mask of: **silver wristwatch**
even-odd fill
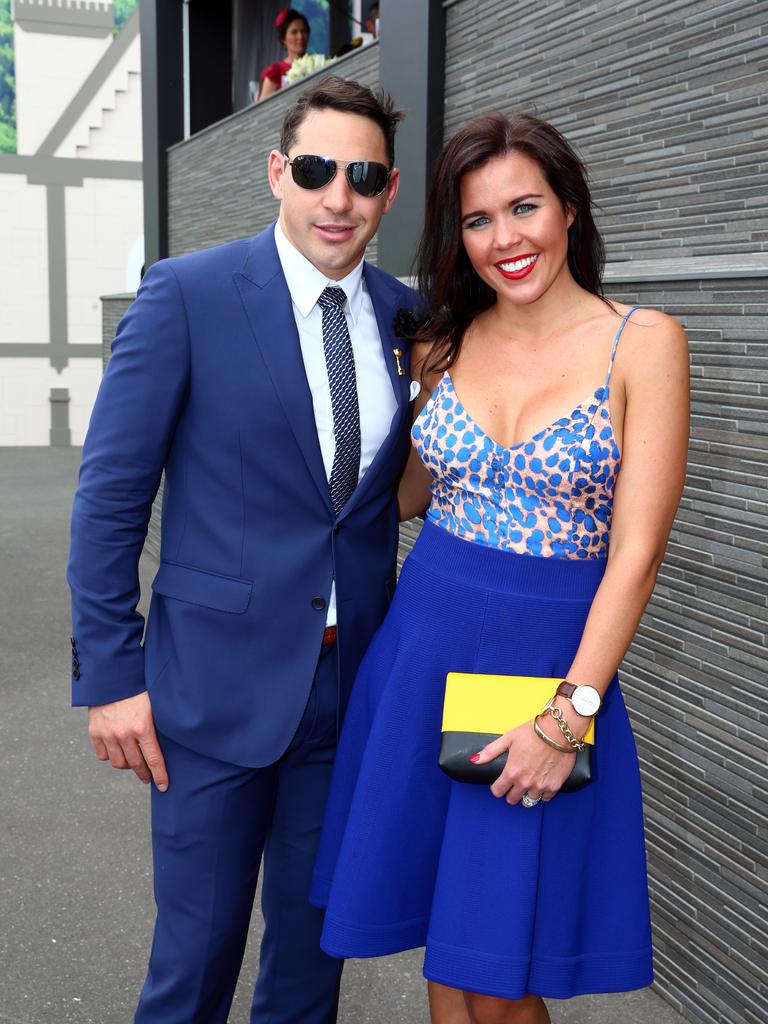
[[[560,684],[555,694],[563,696],[570,700],[577,715],[584,717],[592,717],[599,711],[602,701],[599,692],[593,687],[589,685],[577,685],[564,680]]]

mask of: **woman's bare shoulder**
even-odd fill
[[[637,308],[613,302],[614,309],[623,319],[632,311],[623,328],[621,340],[621,354],[619,363],[633,376],[651,374],[688,362],[688,342],[684,327],[673,317],[660,311],[643,307]]]

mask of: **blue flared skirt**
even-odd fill
[[[452,987],[516,1000],[528,993],[554,998],[640,988],[652,982],[652,956],[640,782],[635,743],[617,679],[612,680],[597,720],[592,781],[585,788],[529,809],[493,797],[488,787],[450,781],[437,767],[444,683],[448,671],[563,677],[576,653],[592,600],[605,570],[605,561],[529,557],[467,542],[427,522],[403,568],[390,612],[373,640],[359,670],[342,733],[313,883],[312,903],[326,908],[322,947],[335,957],[372,957],[425,945],[424,976]]]

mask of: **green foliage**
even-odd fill
[[[16,153],[16,134],[15,125],[0,122],[0,153]]]
[[[16,152],[16,129],[15,78],[13,40],[13,32],[10,0],[0,0],[0,152]]]
[[[114,6],[115,8],[115,35],[119,32],[125,22],[131,15],[138,4],[138,0],[115,0]]]

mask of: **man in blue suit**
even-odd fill
[[[259,236],[153,265],[119,328],[89,428],[73,515],[69,578],[73,599],[73,703],[89,707],[89,733],[97,756],[152,782],[153,851],[157,920],[149,967],[135,1020],[141,1024],[225,1024],[240,968],[262,854],[264,933],[251,1024],[329,1024],[336,1019],[341,964],[320,951],[321,913],[306,900],[339,725],[360,658],[389,605],[394,582],[398,522],[394,488],[407,454],[410,398],[405,355],[391,325],[398,309],[413,307],[413,292],[363,259],[364,249],[395,199],[400,178],[394,166],[394,135],[400,115],[389,100],[358,84],[330,76],[303,94],[285,116],[279,149],[269,155],[269,185],[281,204],[278,222]],[[165,471],[161,556],[143,645],[137,568],[154,496]]]

